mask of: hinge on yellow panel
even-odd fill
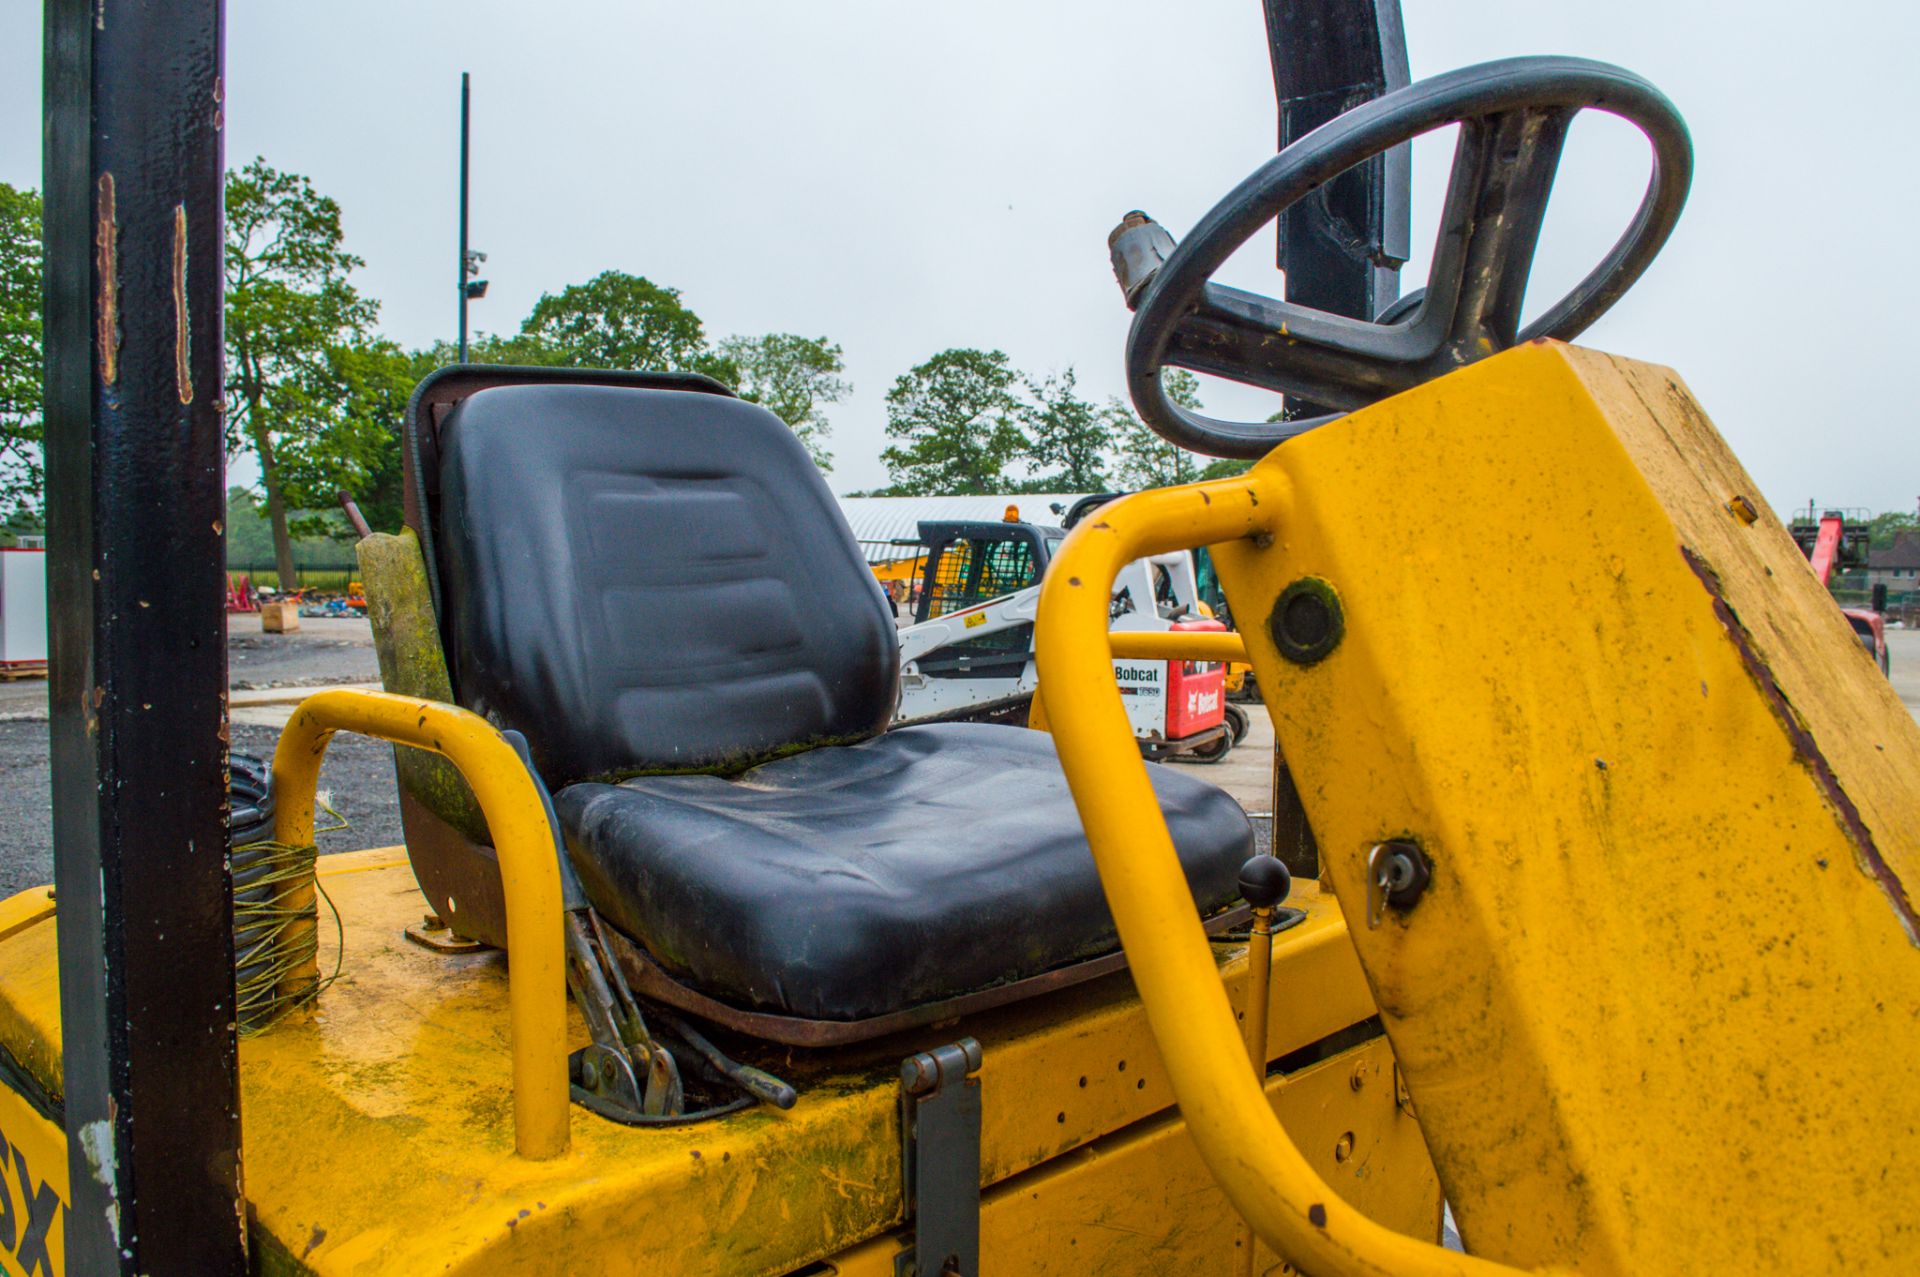
[[[913,1243],[895,1257],[895,1277],[978,1277],[981,1145],[981,1105],[978,1073],[983,1057],[979,1042],[969,1038],[906,1058],[901,1065],[901,1108],[905,1208],[913,1233]]]

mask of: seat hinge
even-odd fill
[[[895,1258],[895,1277],[978,1277],[981,1157],[981,1106],[978,1073],[983,1053],[976,1039],[969,1038],[906,1058],[901,1065],[904,1202],[913,1240]]]

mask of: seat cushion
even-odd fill
[[[555,797],[571,856],[597,909],[682,981],[736,1007],[820,1020],[859,1020],[966,994],[1115,950],[1117,934],[1050,736],[1026,729],[978,724],[942,724],[900,729],[855,746],[825,747],[760,765],[731,780],[710,776],[664,776],[570,786]],[[1149,768],[1201,914],[1213,914],[1237,897],[1237,872],[1253,851],[1252,827],[1228,794],[1177,769]]]
[[[434,538],[453,691],[459,703],[527,736],[540,772],[555,786],[661,771],[733,770],[803,746],[861,739],[883,730],[898,698],[898,651],[891,609],[820,474],[791,430],[767,409],[721,395],[642,387],[545,383],[488,387],[457,402],[438,429],[439,524]]]

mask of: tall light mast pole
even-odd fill
[[[478,275],[480,264],[486,260],[486,253],[470,250],[468,243],[470,103],[470,73],[462,72],[461,88],[459,206],[458,333],[458,359],[462,364],[469,360],[467,304],[469,300],[483,298],[487,289],[487,280],[473,278]]]

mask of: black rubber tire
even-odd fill
[[[1193,764],[1208,765],[1220,763],[1228,756],[1235,742],[1231,733],[1226,733],[1208,745],[1171,756],[1173,761]]]
[[[1247,711],[1238,705],[1228,702],[1224,707],[1225,715],[1231,730],[1231,743],[1236,747],[1246,739],[1251,727],[1251,718]]]
[[[266,760],[246,753],[232,752],[229,759],[229,848],[238,847],[265,840],[272,836],[274,821],[274,799],[271,770]]]

